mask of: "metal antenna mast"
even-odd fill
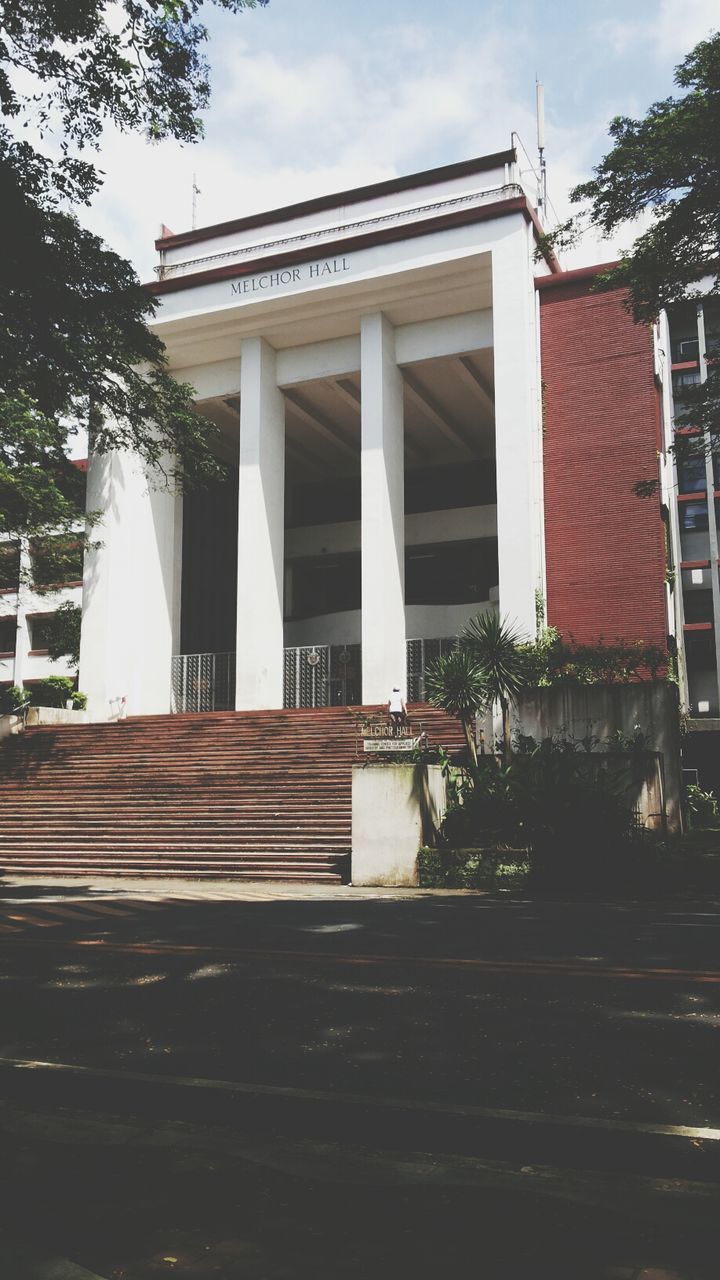
[[[202,193],[197,185],[197,176],[195,172],[193,172],[192,179],[192,221],[191,226],[194,231],[197,226],[197,196]]]
[[[547,195],[547,181],[545,155],[545,123],[544,100],[544,85],[536,80],[536,106],[537,128],[537,141],[540,169],[538,195],[538,214],[546,215]]]

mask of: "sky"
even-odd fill
[[[207,18],[213,97],[205,119],[205,139],[196,145],[149,144],[141,138],[105,133],[98,161],[106,176],[102,191],[82,220],[134,263],[142,279],[152,279],[156,258],[153,243],[162,222],[177,233],[191,226],[193,173],[198,176],[197,225],[206,225],[318,195],[505,149],[514,129],[535,158],[535,79],[545,83],[548,191],[560,217],[568,216],[568,190],[587,176],[609,148],[607,124],[616,114],[642,116],[651,102],[673,93],[672,69],[696,43],[720,27],[720,0],[590,0],[498,3],[477,0],[271,0],[268,6],[233,16],[210,8]],[[583,262],[608,260],[622,245],[587,241],[579,252]]]

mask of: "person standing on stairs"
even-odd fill
[[[406,722],[407,718],[407,707],[405,698],[398,686],[394,686],[392,690],[387,704],[390,720],[393,727],[397,732]]]

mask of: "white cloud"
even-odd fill
[[[532,55],[530,33],[515,32],[515,59],[507,58],[507,27],[499,20],[483,26],[481,47],[452,25],[408,24],[376,27],[361,38],[345,34],[341,45],[303,54],[295,49],[255,48],[244,38],[235,37],[211,46],[215,92],[204,143],[187,149],[171,142],[152,147],[137,138],[108,133],[101,153],[107,180],[92,212],[93,227],[150,278],[155,261],[153,242],[162,220],[176,233],[190,227],[193,172],[199,184],[198,221],[201,226],[506,147],[514,128],[534,155],[534,96],[531,84],[518,86],[519,61]],[[634,103],[627,88],[596,102],[592,118],[560,123],[553,117],[551,92],[547,125],[550,194],[561,219],[573,211],[566,196],[608,148],[607,121],[619,111],[642,112],[645,104]],[[605,24],[603,40],[625,55],[639,39],[659,51],[679,28],[683,42],[704,34],[712,5],[690,0],[680,10],[661,0],[654,26],[632,22]],[[567,262],[607,260],[632,241],[630,229],[610,243],[591,236]]]
[[[656,51],[660,57],[680,59],[699,42],[720,29],[720,7],[717,0],[661,0],[653,35]]]
[[[369,45],[346,44],[342,52],[303,57],[266,52],[256,53],[240,42],[219,53],[215,66],[217,89],[204,143],[188,149],[171,143],[149,146],[137,138],[107,134],[101,159],[107,178],[92,214],[93,226],[123,253],[133,257],[146,277],[154,261],[152,241],[162,220],[175,231],[186,230],[190,222],[192,173],[196,171],[201,194],[198,207],[199,223],[208,224],[323,193],[380,180],[415,169],[507,147],[513,126],[530,137],[533,127],[531,106],[517,101],[512,91],[501,35],[486,34],[483,59],[459,40],[447,39],[441,54],[424,29],[404,28],[404,59],[399,67],[396,50],[381,32]]]
[[[599,23],[594,28],[597,38],[605,43],[614,56],[621,57],[633,51],[650,49],[657,60],[679,62],[699,42],[720,29],[720,7],[717,0],[660,0],[650,18],[623,20],[610,18]]]

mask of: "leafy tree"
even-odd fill
[[[47,645],[49,657],[55,661],[66,657],[68,666],[78,668],[80,659],[80,642],[82,609],[71,602],[65,602],[59,606],[47,625]]]
[[[466,648],[459,646],[435,660],[426,673],[426,685],[430,704],[443,709],[460,720],[473,764],[477,765],[477,749],[475,733],[475,716],[487,707],[490,697],[485,673],[471,652]]]
[[[507,765],[511,754],[511,739],[510,706],[527,683],[527,658],[521,647],[522,637],[510,623],[492,610],[478,615],[468,621],[459,636],[460,645],[467,652],[482,671],[487,689],[489,702],[499,702],[501,708],[503,732],[503,756]]]
[[[82,477],[66,460],[70,439],[77,430],[89,430],[95,450],[130,447],[161,477],[172,484],[207,479],[218,470],[209,447],[215,428],[194,411],[191,388],[172,379],[161,342],[146,326],[157,308],[130,265],[80,225],[73,209],[90,203],[103,177],[89,156],[98,149],[105,125],[143,133],[152,141],[170,137],[189,143],[202,136],[200,113],[209,99],[208,68],[202,52],[208,29],[197,19],[205,0],[52,0],[0,0],[0,236],[8,248],[0,263],[0,530],[32,533],[48,526],[70,530],[84,506]],[[209,0],[234,14],[268,0]],[[38,133],[37,146],[28,141],[29,125]]]
[[[634,319],[645,323],[656,319],[661,310],[675,303],[701,296],[699,282],[704,278],[713,284],[708,295],[704,288],[702,296],[720,297],[720,32],[698,44],[676,69],[674,82],[685,93],[654,103],[641,120],[617,116],[608,128],[615,145],[594,170],[594,177],[573,190],[571,199],[588,207],[547,238],[558,246],[576,241],[588,224],[609,236],[629,221],[651,212],[651,221],[622,256],[619,265],[601,277],[599,288],[627,287]],[[720,364],[709,367],[707,383],[683,395],[688,407],[683,420],[708,432],[711,441],[720,441]],[[693,436],[684,436],[685,447],[693,447]]]

